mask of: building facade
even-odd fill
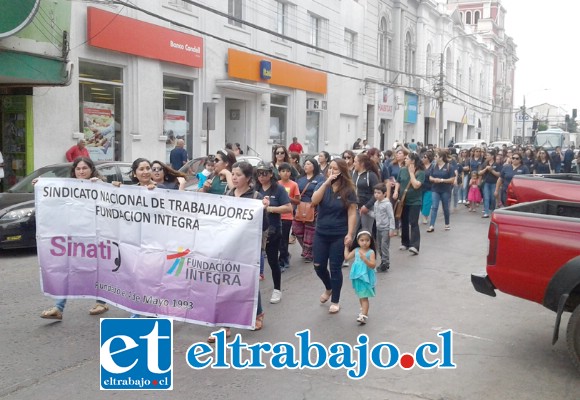
[[[214,152],[229,142],[241,144],[242,151],[269,160],[273,144],[289,144],[295,135],[309,154],[324,150],[335,153],[351,147],[356,138],[366,138],[370,145],[386,149],[396,140],[446,145],[449,140],[461,141],[470,138],[494,139],[494,95],[498,78],[496,49],[472,26],[464,23],[459,12],[435,1],[331,0],[324,1],[242,0],[190,3],[182,0],[140,1],[121,4],[69,2],[70,17],[68,62],[72,67],[68,86],[48,88],[32,85],[22,93],[17,85],[1,95],[2,104],[21,104],[27,111],[29,168],[64,161],[64,152],[80,138],[87,140],[91,158],[105,160],[166,159],[176,140],[182,138],[191,157]]]

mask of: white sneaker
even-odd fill
[[[276,304],[280,302],[281,301],[282,293],[280,290],[273,289],[272,295],[270,301],[271,304]]]
[[[399,248],[399,250],[406,250],[409,248],[407,247],[403,245],[402,244]]]
[[[408,250],[414,255],[418,255],[419,254],[419,250],[414,247],[410,247]]]

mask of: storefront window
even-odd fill
[[[288,104],[288,97],[280,95],[271,95],[270,104],[270,133],[269,137],[273,142],[273,144],[281,144],[286,146],[287,140],[287,126]]]
[[[319,149],[318,145],[319,141],[320,125],[320,112],[316,111],[307,111],[306,120],[306,138],[308,142],[307,149],[306,153],[318,153]]]
[[[97,161],[108,161],[115,160],[119,161],[123,159],[122,148],[122,105],[123,85],[122,68],[89,63],[81,61],[79,67],[79,125],[86,141],[86,145],[92,160]]]
[[[193,93],[193,81],[185,79],[169,76],[163,76],[163,83],[164,88],[163,93],[164,130],[163,134],[167,136],[166,147],[166,161],[169,162],[169,154],[175,146],[177,140],[182,139],[185,141],[185,147],[191,158],[192,152],[192,115]]]

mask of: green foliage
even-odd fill
[[[538,128],[539,133],[540,131],[544,131],[548,130],[549,126],[547,124],[543,123],[539,123]]]

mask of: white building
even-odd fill
[[[180,0],[136,1],[120,5],[55,0],[70,7],[70,51],[66,53],[73,67],[69,86],[61,87],[5,90],[0,99],[22,94],[26,97],[29,124],[27,149],[34,152],[27,169],[65,160],[63,153],[81,137],[89,139],[92,158],[130,160],[140,157],[165,159],[176,138],[183,137],[192,156],[213,153],[228,142],[241,143],[243,151],[269,160],[273,143],[289,144],[295,135],[310,154],[323,150],[340,153],[358,138],[367,138],[371,145],[386,149],[396,140],[441,144],[475,137],[490,141],[493,94],[495,89],[494,52],[473,26],[466,26],[457,11],[451,12],[433,0],[420,1],[344,0],[312,1],[255,0],[203,1],[199,7]],[[209,116],[209,134],[203,122]]]

